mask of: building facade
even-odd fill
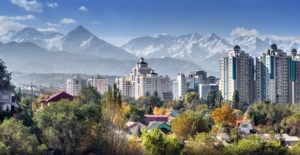
[[[206,99],[208,93],[213,90],[215,93],[215,97],[217,97],[217,94],[219,90],[219,88],[218,84],[199,84],[199,95],[200,99],[203,98],[201,99]]]
[[[66,90],[68,94],[73,95],[71,96],[77,95],[79,94],[81,89],[83,86],[87,86],[87,80],[79,77],[77,75],[76,77],[72,79],[68,79],[67,82]]]
[[[177,100],[178,98],[178,81],[173,81],[173,100]]]
[[[229,51],[228,56],[229,57],[226,57],[220,58],[220,74],[219,89],[220,91],[221,89],[224,100],[231,100],[234,92],[236,90],[240,91],[239,92],[239,97],[241,101],[245,101],[249,104],[254,102],[255,97],[254,92],[254,62],[253,58],[248,55],[250,54],[243,52],[245,51],[241,51],[239,46],[235,45],[232,51]]]
[[[187,93],[191,92],[195,92],[199,93],[199,85],[202,84],[213,84],[217,82],[218,80],[216,77],[212,76],[207,77],[207,73],[205,71],[198,70],[194,71],[193,71],[186,77],[184,73],[178,73],[177,80],[172,83],[177,85],[176,86],[174,89],[174,84],[173,87],[173,97],[180,98],[184,98]],[[175,89],[179,90],[177,92],[177,94],[175,94],[176,92],[174,92]]]
[[[154,72],[155,71],[150,68],[149,68],[147,63],[145,61],[144,63],[144,58],[141,58],[140,60],[132,70],[132,71],[128,77],[126,79],[125,77],[117,78],[116,79],[117,86],[123,96],[124,95],[130,96],[136,99],[137,99],[141,96],[144,96],[148,91],[150,95],[154,95],[154,91],[157,91],[158,97],[161,98],[163,92],[170,92],[169,84],[170,80],[168,76],[162,77],[164,76],[158,76],[158,74]]]
[[[289,55],[281,50],[277,48],[277,44],[271,44],[270,49],[265,50],[262,56],[256,58],[256,100],[258,101],[269,100],[274,103],[277,103],[285,105],[289,103],[296,103],[300,101],[300,93],[299,89],[300,83],[299,79],[296,77],[300,75],[299,64],[300,60],[295,49],[292,50],[290,55]]]
[[[96,75],[98,76],[92,77],[89,79],[87,81],[88,86],[92,86],[95,87],[100,94],[104,94],[104,93],[108,92],[108,79],[101,78],[101,76],[100,75]]]

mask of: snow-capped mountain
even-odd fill
[[[300,49],[300,44],[297,43],[293,41],[285,40],[284,41],[280,40],[273,40],[269,38],[266,38],[265,37],[264,42],[271,44],[272,43],[278,44],[277,45],[278,48],[283,50],[284,51],[289,53],[291,50],[291,49],[295,48],[298,52]]]
[[[216,57],[217,62],[219,61],[218,59],[224,52],[229,50],[232,46],[227,40],[223,39],[212,33],[202,36],[196,33],[189,34],[176,36],[172,36],[164,34],[156,35],[151,37],[147,36],[134,39],[123,45],[122,48],[131,53],[136,55],[136,56],[148,58],[154,58],[169,57],[187,60],[191,61],[199,65],[204,67],[209,68],[209,65],[213,65],[216,63],[212,62],[209,64],[202,64],[205,60]]]
[[[78,26],[67,34],[66,36],[56,38],[47,40],[47,44],[46,49],[50,50],[51,51],[65,51],[86,55],[93,55],[100,56],[104,58],[108,58],[125,59],[135,59],[137,58],[133,55],[127,52],[123,49],[119,47],[117,47],[102,40],[97,37],[87,30],[82,26]]]
[[[7,43],[10,39],[12,37],[18,32],[14,30],[11,30],[6,33],[7,34],[0,35],[0,42]]]
[[[131,59],[136,59],[137,57],[127,52],[123,49],[110,44],[100,39],[87,30],[82,26],[78,26],[66,35],[62,34],[62,33],[46,31],[47,32],[41,32],[33,28],[27,27],[20,31],[15,33],[11,31],[4,35],[0,37],[3,38],[1,42],[8,43],[6,42],[14,41],[19,43],[22,42],[29,42],[37,44],[37,45],[50,51],[65,51],[85,55],[92,55],[99,56],[105,58],[113,58],[122,60]]]
[[[295,49],[300,50],[300,44],[290,41],[273,40],[266,38],[264,41],[257,37],[251,36],[240,37],[230,41],[224,40],[226,39],[220,37],[213,33],[205,34],[207,35],[202,36],[196,33],[189,34],[177,36],[172,36],[164,34],[160,35],[156,35],[151,37],[147,36],[136,38],[123,45],[122,48],[131,53],[139,57],[152,58],[169,57],[187,60],[191,61],[207,69],[212,70],[218,71],[219,67],[219,58],[223,57],[228,55],[228,51],[230,51],[234,45],[239,45],[246,53],[250,53],[250,56],[256,57],[257,56],[261,56],[264,51],[269,48],[271,43],[276,43],[279,49],[283,49],[284,51],[289,53],[292,48],[297,48]]]

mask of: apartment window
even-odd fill
[[[2,98],[3,99],[8,99],[8,95],[4,95],[3,93]]]

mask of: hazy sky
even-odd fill
[[[82,25],[100,38],[105,40],[115,45],[119,45],[135,37],[165,33],[172,35],[176,35],[196,32],[202,35],[212,32],[221,37],[230,38],[248,35],[253,35],[263,38],[267,36],[276,39],[291,39],[300,42],[300,11],[299,7],[300,1],[296,0],[197,0],[97,0],[38,0],[34,1],[30,0],[0,0],[0,34],[4,34],[11,29],[19,30],[27,26],[42,30],[58,31],[65,34],[78,25]]]

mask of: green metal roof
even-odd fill
[[[157,122],[154,121],[150,122],[148,126],[148,130],[155,129],[157,126],[159,129],[164,128],[168,130],[171,130],[171,126],[170,126],[167,124],[163,122]]]

